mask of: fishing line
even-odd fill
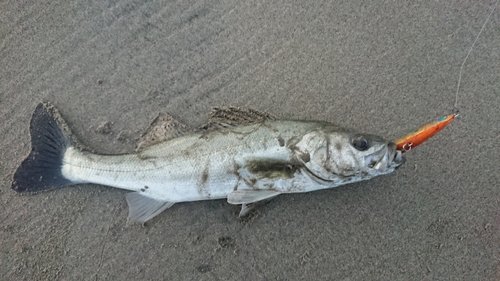
[[[480,35],[484,29],[489,20],[489,19],[495,10],[497,6],[497,5],[500,0],[497,0],[495,4],[494,3],[493,8],[487,17],[486,20],[482,26],[482,27],[477,35],[466,56],[460,68],[459,77],[457,86],[456,97],[454,107],[454,112],[458,114],[458,102],[459,92],[462,74],[464,66],[474,46],[478,40]]]
[[[415,147],[426,141],[450,123],[454,118],[458,116],[458,103],[459,91],[463,69],[468,58],[473,48],[476,43],[494,11],[497,5],[500,0],[497,0],[489,14],[472,44],[460,68],[456,94],[454,107],[453,114],[439,118],[438,121],[425,125],[416,131],[405,136],[395,141],[395,143],[397,146],[397,150],[403,153],[411,150]]]

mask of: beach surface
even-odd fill
[[[139,137],[159,112],[167,112],[192,128],[204,124],[212,107],[233,105],[268,112],[282,119],[324,120],[394,140],[453,111],[461,65],[496,1],[443,1],[401,3],[390,1],[135,1],[27,1],[9,0],[0,2],[0,254],[0,279],[9,280],[500,280],[500,238],[500,6],[495,10],[465,63],[457,104],[461,115],[437,135],[408,154],[405,165],[392,174],[337,188],[305,194],[280,195],[244,219],[238,218],[239,208],[221,200],[176,204],[144,225],[127,224],[126,191],[97,185],[79,185],[37,194],[18,194],[10,188],[13,173],[30,150],[29,119],[39,101],[49,101],[58,108],[79,140],[99,154],[132,153]]]

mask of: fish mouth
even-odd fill
[[[377,152],[365,157],[365,162],[369,168],[376,170],[380,172],[391,172],[396,168],[400,166],[405,162],[405,158],[403,156],[402,152],[398,150],[396,144],[391,142],[386,146]]]

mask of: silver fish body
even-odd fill
[[[35,123],[47,122],[46,118],[36,118],[41,115],[52,117],[56,125],[48,129],[61,128],[62,145],[57,143],[49,146],[63,146],[59,151],[58,172],[47,168],[54,176],[55,186],[46,185],[34,191],[80,183],[95,183],[133,191],[127,195],[130,212],[129,217],[132,221],[145,222],[175,203],[182,202],[227,198],[230,204],[242,204],[242,216],[248,211],[253,203],[268,200],[282,193],[309,192],[364,180],[394,171],[404,160],[394,144],[376,136],[361,134],[322,121],[288,121],[265,119],[256,120],[245,125],[231,125],[217,129],[200,131],[183,135],[150,145],[135,153],[120,155],[99,155],[81,149],[54,107],[44,103],[34,112]],[[20,177],[31,174],[24,162],[14,176],[13,188],[18,191],[30,191],[29,183]],[[25,161],[33,162],[33,151],[41,148],[36,139],[33,143],[34,149]],[[50,158],[53,152],[44,155]]]

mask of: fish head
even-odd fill
[[[321,183],[332,186],[369,179],[376,176],[391,173],[398,167],[403,164],[405,160],[401,152],[396,149],[396,144],[374,135],[359,133],[334,126],[328,127],[308,133],[297,143],[296,156],[304,167],[306,172],[315,180]]]

